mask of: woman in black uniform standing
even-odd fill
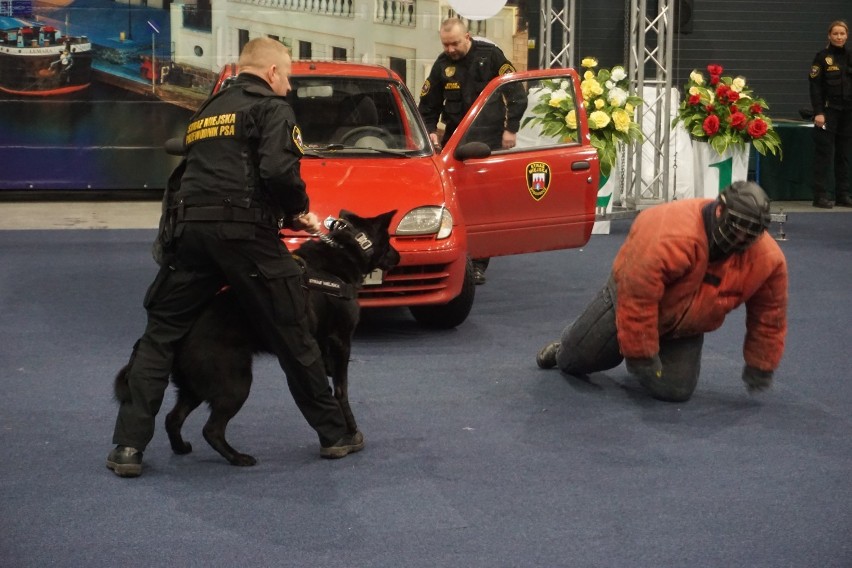
[[[852,52],[846,46],[849,30],[847,23],[837,19],[830,24],[828,35],[829,44],[815,56],[810,72],[810,95],[814,116],[814,127],[815,153],[813,179],[814,207],[831,208],[835,205],[852,207],[850,195],[850,159],[849,154],[852,137]],[[829,169],[834,162],[835,201],[829,199],[826,187]]]

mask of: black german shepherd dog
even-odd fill
[[[332,380],[334,394],[344,412],[348,433],[356,433],[357,427],[348,399],[348,370],[352,339],[359,320],[360,310],[356,295],[365,277],[376,269],[387,270],[399,264],[400,256],[391,244],[388,229],[395,210],[368,219],[343,210],[337,220],[326,220],[328,235],[306,241],[293,254],[305,269],[305,286],[311,329],[320,348],[327,373]],[[177,454],[191,453],[192,445],[182,439],[181,429],[187,416],[204,401],[210,405],[210,415],[202,430],[205,440],[233,465],[248,466],[256,464],[255,457],[237,451],[226,442],[225,433],[228,422],[236,415],[248,398],[252,381],[252,360],[254,355],[268,352],[262,339],[258,337],[244,316],[234,294],[226,290],[216,296],[202,313],[177,349],[171,378],[177,389],[177,403],[164,419],[172,450]],[[125,365],[115,378],[115,396],[120,401],[129,398]]]

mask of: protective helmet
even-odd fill
[[[727,254],[744,251],[756,241],[769,226],[771,220],[770,211],[770,200],[762,188],[755,183],[747,181],[739,181],[732,184],[720,193],[716,203],[722,206],[721,215],[716,221],[712,234],[714,244],[722,253]]]

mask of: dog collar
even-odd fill
[[[323,225],[330,231],[332,235],[336,232],[341,231],[345,231],[350,233],[354,239],[359,245],[364,254],[369,257],[373,255],[373,244],[366,234],[362,232],[355,233],[349,224],[342,218],[336,218],[329,216],[324,220]],[[338,247],[341,245],[334,243],[331,237],[328,242],[320,237],[323,241]]]

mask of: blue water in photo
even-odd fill
[[[181,136],[192,112],[166,102],[100,83],[93,83],[86,91],[58,97],[24,97],[0,94],[0,190],[110,190],[163,188],[171,170],[178,162],[177,158],[166,155],[162,148],[168,137]]]

